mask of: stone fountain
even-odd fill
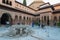
[[[34,32],[28,27],[30,26],[24,25],[12,25],[12,26],[8,28],[8,32],[4,33],[3,37],[4,35],[7,36],[11,37],[20,36],[26,36],[32,34]]]

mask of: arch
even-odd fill
[[[43,24],[43,15],[41,18],[42,20],[41,20]]]
[[[12,18],[10,14],[8,13],[3,13],[1,17],[1,24],[6,25],[6,23],[8,20],[11,25],[12,21]]]
[[[19,23],[22,23],[22,16],[19,16]]]
[[[15,15],[15,19],[18,19],[18,17],[19,16]]]
[[[56,26],[57,20],[57,16],[54,16],[53,25]]]
[[[59,23],[60,21],[60,15],[59,17]]]
[[[19,16],[19,20],[23,19],[22,18],[22,16]]]
[[[44,21],[46,21],[46,16],[44,16]]]
[[[18,15],[15,15],[14,24],[17,24],[19,20],[18,19]]]
[[[55,15],[54,17],[54,21],[57,21],[57,17]]]
[[[28,16],[27,19],[28,21]]]
[[[49,25],[49,16],[47,16],[47,25]]]
[[[24,15],[23,20],[25,20],[25,16]]]

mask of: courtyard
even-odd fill
[[[26,26],[26,28],[27,28],[32,31],[34,31],[32,33],[24,36],[18,36],[18,35],[14,37],[7,36],[5,35],[9,33],[8,32],[12,30],[13,32],[13,30],[9,27],[4,26],[0,27],[0,40],[60,40],[60,28],[53,26],[55,27],[47,26],[43,27],[45,28],[38,27],[40,26],[36,26],[32,27],[31,25],[19,25],[19,26]],[[18,28],[18,25],[12,25],[15,26],[17,26]],[[9,30],[10,28],[11,30]],[[12,33],[11,31],[10,33]]]
[[[51,4],[50,2],[46,2],[46,3],[42,0],[35,0],[31,3],[32,4],[26,5],[30,2],[28,1],[28,3],[26,2],[27,0],[24,0],[23,1],[23,3],[18,2],[22,0],[16,1],[18,0],[0,0],[0,40],[60,40],[60,2],[55,4]],[[30,0],[31,1],[33,0]]]

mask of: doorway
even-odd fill
[[[3,13],[1,17],[1,24],[6,25],[7,20],[11,25],[12,19],[11,15],[7,13]]]

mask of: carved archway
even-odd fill
[[[6,25],[7,23],[5,22],[9,21],[10,25],[12,22],[12,18],[10,14],[8,13],[3,13],[1,17],[1,24]]]

